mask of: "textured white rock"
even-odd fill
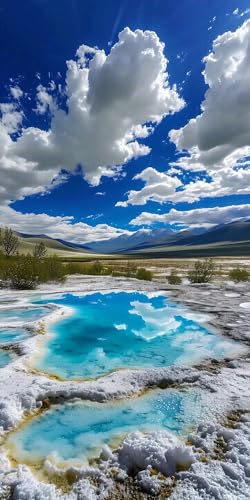
[[[250,388],[250,359],[235,359],[214,371],[199,370],[173,367],[162,369],[132,370],[122,370],[96,380],[83,382],[69,381],[60,382],[29,370],[28,361],[40,345],[41,336],[34,336],[22,343],[23,354],[6,367],[0,369],[0,425],[2,434],[19,423],[25,412],[39,408],[45,399],[61,397],[65,400],[77,397],[97,401],[102,401],[131,396],[139,393],[149,386],[167,384],[188,384],[200,387],[206,396],[207,409],[202,416],[202,421],[197,431],[191,436],[194,447],[201,448],[211,457],[208,464],[203,463],[197,458],[188,471],[177,474],[180,479],[171,497],[174,500],[190,499],[219,500],[242,500],[250,497],[249,466],[250,452],[249,448],[250,436],[248,416],[244,415],[235,429],[229,429],[217,423],[233,410],[249,410]],[[6,498],[7,490],[12,487],[14,500],[85,500],[104,499],[113,484],[105,475],[105,468],[115,463],[118,468],[123,456],[123,468],[127,459],[127,468],[133,463],[142,469],[138,478],[140,483],[147,491],[156,492],[159,488],[159,480],[154,476],[150,476],[148,468],[155,467],[166,474],[173,469],[177,459],[183,452],[184,459],[187,448],[184,443],[174,445],[176,437],[170,436],[163,438],[158,431],[153,438],[136,432],[136,437],[128,437],[121,448],[119,456],[105,451],[106,465],[103,465],[103,476],[99,477],[100,488],[91,482],[93,471],[83,470],[79,471],[79,480],[68,494],[63,494],[52,485],[39,481],[26,466],[22,466],[12,470],[2,447],[0,451],[0,498]],[[236,285],[228,283],[223,287],[216,285],[209,285],[205,288],[191,286],[169,287],[173,300],[190,306],[196,320],[198,313],[202,320],[217,327],[226,336],[228,331],[232,337],[249,342],[250,323],[248,306],[241,306],[249,303],[249,285]],[[90,293],[96,291],[140,290],[153,295],[162,293],[160,284],[121,278],[78,277],[69,279],[63,286],[46,285],[34,292],[17,292],[0,290],[0,302],[11,300],[22,306],[35,297],[65,292]],[[222,435],[226,443],[226,453],[223,460],[211,459],[215,438]],[[47,325],[54,320],[67,311],[56,307],[47,319]]]
[[[142,470],[152,467],[166,476],[172,476],[180,467],[185,469],[190,467],[190,466],[196,459],[194,454],[192,448],[187,446],[175,436],[166,431],[159,431],[150,433],[146,435],[138,431],[127,436],[124,441],[119,452],[118,458],[120,466],[129,472],[137,469]]]

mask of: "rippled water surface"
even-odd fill
[[[15,307],[11,308],[0,308],[0,324],[5,324],[9,323],[10,324],[20,322],[27,322],[34,321],[38,320],[44,316],[49,313],[49,309],[45,307]]]
[[[0,328],[0,344],[10,344],[14,343],[19,342],[29,337],[29,333],[28,331],[24,329],[14,328]]]
[[[1,368],[5,366],[11,361],[12,357],[10,353],[2,350],[1,352],[0,350],[0,368]]]
[[[133,399],[105,403],[85,402],[66,403],[54,407],[37,417],[9,436],[7,443],[16,459],[27,463],[42,462],[48,457],[52,460],[61,463],[68,460],[72,461],[85,460],[92,456],[99,456],[102,447],[106,444],[117,446],[128,432],[138,430],[145,432],[152,430],[163,429],[179,434],[186,434],[201,419],[201,393],[197,390],[191,390],[187,392],[179,392],[172,390],[154,390],[143,396]]]
[[[42,355],[34,361],[35,368],[65,378],[96,377],[114,370],[125,368],[164,367],[175,364],[180,365],[189,365],[210,357],[221,358],[241,350],[240,345],[210,331],[197,321],[195,315],[189,311],[168,301],[165,295],[149,296],[140,292],[111,292],[106,294],[97,293],[81,296],[66,294],[56,298],[53,303],[70,306],[73,313],[50,326],[51,335],[45,338],[44,349]],[[47,300],[38,302],[43,305],[50,301]]]

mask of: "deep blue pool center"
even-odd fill
[[[71,314],[61,318],[49,326],[49,333],[44,338],[44,343],[41,355],[34,360],[34,367],[44,372],[64,378],[94,378],[115,370],[127,368],[164,367],[172,365],[190,365],[210,357],[221,358],[237,350],[237,343],[226,339],[210,330],[195,320],[195,315],[183,307],[169,302],[168,298],[162,294],[148,294],[141,292],[127,292],[121,291],[104,293],[99,292],[82,295],[64,294],[56,298],[36,301],[36,305],[45,305],[49,303],[71,307]]]

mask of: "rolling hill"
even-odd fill
[[[85,256],[93,254],[93,251],[87,247],[64,241],[65,240],[54,239],[43,234],[39,235],[33,235],[17,232],[16,233],[19,239],[19,249],[18,249],[20,253],[32,253],[34,248],[37,243],[43,242],[47,249],[48,255],[52,255],[56,253],[58,256],[67,257],[78,255],[80,256],[83,255]]]

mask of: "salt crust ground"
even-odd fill
[[[57,381],[40,374],[32,373],[28,366],[28,359],[40,348],[41,335],[34,335],[16,348],[22,355],[0,371],[0,425],[2,437],[22,420],[24,413],[39,408],[44,400],[64,400],[78,398],[102,401],[136,395],[148,387],[186,384],[202,388],[206,398],[206,412],[197,430],[190,436],[188,445],[164,431],[145,436],[138,432],[128,435],[118,451],[112,453],[107,447],[103,450],[100,466],[96,468],[84,466],[80,469],[71,471],[78,479],[69,493],[63,493],[51,483],[42,482],[24,465],[12,467],[2,446],[0,457],[0,498],[19,500],[91,500],[109,498],[126,498],[126,496],[115,496],[114,470],[116,474],[116,482],[124,483],[132,468],[137,471],[136,481],[145,492],[145,498],[155,498],[164,484],[172,485],[175,475],[175,486],[170,496],[171,500],[192,499],[244,500],[250,498],[250,370],[250,363],[248,355],[218,364],[212,361],[201,368],[174,368],[142,370],[123,370],[93,381],[79,382]],[[175,301],[189,306],[197,319],[217,328],[223,334],[240,340],[248,346],[250,342],[250,286],[227,283],[223,285],[168,287],[167,294]],[[162,284],[141,282],[119,278],[92,278],[74,277],[61,286],[41,287],[38,292],[20,292],[0,291],[0,305],[10,305],[9,301],[15,300],[19,306],[27,306],[27,300],[42,293],[47,295],[66,291],[80,293],[116,290],[140,290],[155,294],[163,289]],[[67,309],[52,309],[46,318],[47,326],[60,315],[70,313]],[[230,429],[226,424],[226,415],[239,411],[239,417],[234,427]],[[62,473],[48,462],[44,464],[48,476]],[[189,469],[183,472],[177,472],[181,466]],[[39,321],[34,327],[34,331],[42,326]],[[170,477],[164,481],[160,473]]]

